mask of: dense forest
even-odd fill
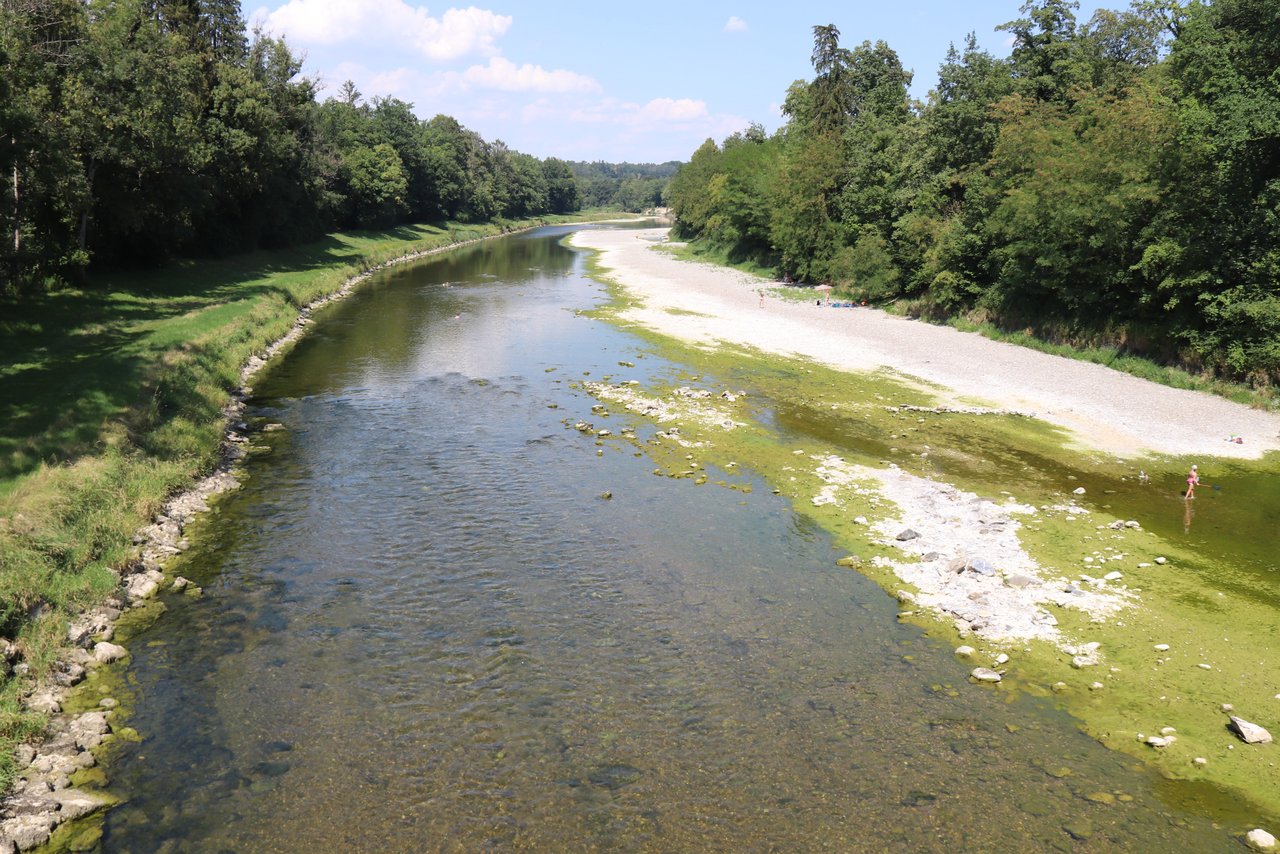
[[[1280,4],[1272,0],[1138,0],[1125,12],[1101,10],[1086,22],[1077,21],[1078,4],[1069,0],[1034,0],[1021,6],[1022,17],[1001,26],[1013,46],[1008,60],[982,50],[972,34],[947,56],[925,104],[908,97],[912,75],[883,40],[844,48],[836,25],[814,26],[813,80],[795,82],[785,95],[786,126],[769,136],[759,126],[698,148],[668,191],[682,234],[717,244],[737,260],[751,259],[806,281],[827,281],[851,295],[900,303],[923,316],[969,316],[1076,342],[1108,342],[1140,354],[1264,386],[1280,381]]]
[[[578,210],[584,201],[573,169],[564,160],[536,158],[485,140],[446,115],[420,121],[409,103],[394,98],[364,97],[349,81],[332,97],[317,103],[318,83],[301,74],[301,61],[283,41],[258,31],[247,36],[238,0],[0,0],[0,221],[0,291],[12,296],[80,277],[92,267],[132,267],[159,263],[173,256],[218,255],[297,243],[336,229],[377,228],[407,222],[480,222]],[[583,172],[603,178],[590,183],[590,205],[652,206],[665,182],[639,184],[660,167],[594,165]]]
[[[672,177],[682,165],[676,161],[659,164],[612,164],[601,162],[583,162],[571,161],[569,164],[577,180],[584,207],[617,207],[625,211],[640,212],[665,205],[665,191]]]

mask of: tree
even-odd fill
[[[816,76],[811,86],[812,98],[811,130],[816,133],[840,132],[848,120],[848,107],[845,75],[849,61],[849,52],[839,46],[840,30],[833,24],[813,26],[814,45],[811,60]]]
[[[581,209],[581,198],[578,185],[571,167],[564,161],[553,158],[549,158],[541,163],[547,188],[547,204],[549,212],[559,214],[569,213]]]
[[[37,289],[52,277],[74,274],[88,259],[75,244],[77,213],[85,203],[86,191],[73,145],[77,130],[64,106],[66,94],[63,81],[76,64],[87,26],[82,5],[71,0],[13,0],[0,4],[0,218],[5,224],[5,239],[0,245],[0,292],[23,294]]]
[[[1075,14],[1079,7],[1078,0],[1028,0],[1019,8],[1025,17],[997,26],[997,30],[1011,32],[1014,42],[1010,60],[1020,91],[1028,97],[1043,101],[1066,101],[1072,88],[1087,83],[1087,70],[1079,58]]]
[[[371,147],[358,147],[344,158],[344,168],[347,176],[353,220],[352,224],[358,227],[383,227],[395,224],[407,210],[407,179],[395,149],[389,143],[379,143]]]
[[[841,163],[841,144],[839,138],[831,134],[788,140],[771,193],[770,239],[780,254],[783,270],[799,279],[823,279],[828,275],[829,262],[840,245],[838,228],[833,212]]]

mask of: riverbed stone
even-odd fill
[[[594,769],[587,775],[589,781],[595,785],[612,790],[617,790],[638,780],[644,774],[639,768],[626,764],[619,763],[599,766]]]
[[[961,645],[955,649],[954,654],[960,657],[968,658],[974,655],[976,651],[974,647],[966,645]]]
[[[1264,728],[1234,715],[1230,715],[1230,727],[1246,744],[1263,744],[1272,742],[1272,735]]]
[[[1078,841],[1086,841],[1093,835],[1094,829],[1092,823],[1086,819],[1082,818],[1075,818],[1063,825],[1063,830],[1074,839]]]
[[[989,668],[983,667],[977,667],[972,670],[970,674],[971,678],[979,682],[997,683],[1001,681],[1002,677],[1000,673]]]
[[[94,659],[101,663],[111,663],[127,657],[128,654],[126,648],[106,641],[97,643],[94,647]]]
[[[908,541],[919,538],[920,534],[912,529],[908,528],[896,535],[895,539],[899,541]]]
[[[47,841],[55,824],[55,820],[52,813],[40,813],[31,815],[20,815],[0,823],[0,839],[9,838],[19,851],[25,851],[36,847]]]
[[[1256,851],[1269,852],[1275,850],[1277,846],[1277,841],[1275,836],[1263,829],[1256,828],[1249,831],[1246,837],[1246,841],[1250,848]]]
[[[110,730],[105,711],[96,711],[82,714],[74,718],[68,726],[68,731],[78,747],[84,750],[91,750],[100,745]]]

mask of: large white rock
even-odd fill
[[[1272,736],[1266,729],[1236,716],[1230,714],[1231,727],[1243,741],[1249,744],[1263,744],[1272,742]]]
[[[989,668],[981,667],[977,667],[972,670],[970,676],[975,680],[981,682],[989,682],[993,683],[1000,682],[1002,678],[1001,674]]]
[[[1275,836],[1263,829],[1259,828],[1255,828],[1246,835],[1246,841],[1251,848],[1258,851],[1270,852],[1276,849],[1277,841]]]

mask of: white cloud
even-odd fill
[[[411,48],[434,61],[446,61],[470,54],[492,55],[498,53],[494,41],[507,32],[513,21],[512,17],[473,7],[462,9],[450,8],[438,18],[431,17],[426,9],[411,6],[403,0],[291,0],[265,16],[266,29],[284,35],[293,43],[303,45],[330,45],[354,41],[383,42]]]
[[[744,20],[735,15],[730,17],[723,28],[725,32],[743,32],[747,30],[748,26]]]
[[[685,99],[656,98],[644,105],[635,115],[635,120],[641,122],[666,123],[686,123],[705,119],[709,116],[705,102]]]
[[[514,92],[563,93],[578,92],[591,93],[600,91],[600,85],[590,77],[566,70],[546,70],[540,66],[527,63],[519,66],[502,57],[493,57],[486,66],[472,66],[456,77],[463,86]]]

